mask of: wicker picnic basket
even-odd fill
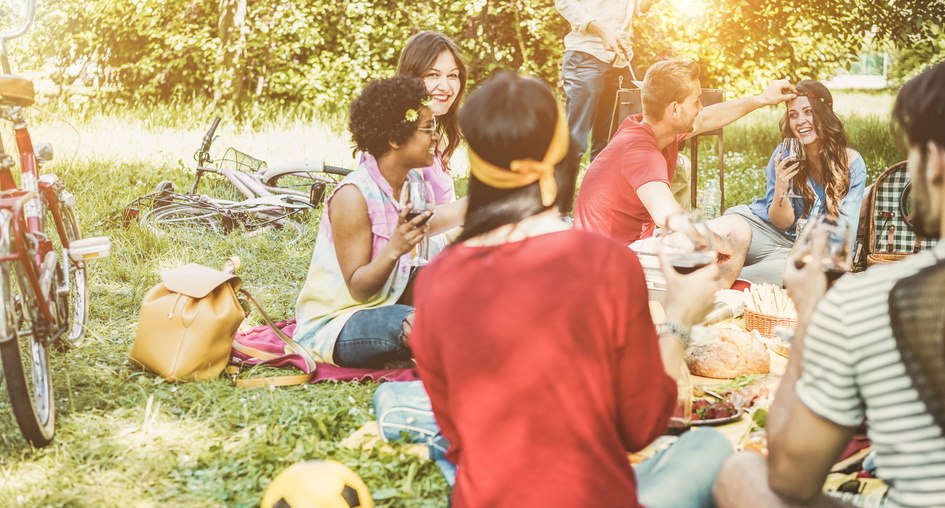
[[[747,331],[756,330],[764,337],[769,338],[776,338],[773,332],[774,328],[779,326],[791,328],[796,328],[797,324],[796,318],[792,317],[776,316],[758,313],[746,307],[744,310],[744,318],[745,328]]]

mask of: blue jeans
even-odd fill
[[[610,138],[610,131],[618,86],[618,77],[623,76],[625,86],[630,86],[631,75],[627,68],[615,68],[609,63],[604,62],[587,53],[576,51],[566,51],[562,63],[562,76],[566,99],[566,111],[572,139],[577,145],[579,158],[587,151],[589,134],[591,138],[591,161],[603,150]]]
[[[382,369],[391,361],[410,361],[412,352],[404,345],[403,336],[409,334],[409,329],[405,332],[404,322],[415,309],[411,306],[396,304],[387,306],[362,310],[355,313],[350,317],[342,329],[335,344],[333,355],[335,362],[338,366]]]
[[[668,448],[634,467],[637,483],[637,491],[640,504],[649,508],[709,508],[715,506],[712,490],[717,475],[723,463],[734,451],[727,437],[714,429],[702,428],[692,430],[681,435],[678,440]]]

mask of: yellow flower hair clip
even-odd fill
[[[418,113],[416,110],[412,109],[408,109],[405,114],[405,120],[409,122],[414,122],[419,118]]]

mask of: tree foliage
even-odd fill
[[[40,0],[36,24],[27,41],[17,44],[17,64],[59,85],[63,93],[84,92],[125,101],[163,101],[198,97],[239,105],[262,101],[314,111],[341,111],[367,81],[393,74],[401,48],[412,33],[435,29],[453,37],[466,54],[472,87],[500,70],[520,70],[557,84],[567,23],[556,11],[552,0],[289,0],[281,2],[246,0]],[[635,63],[643,70],[654,61],[671,58],[694,58],[702,64],[705,84],[738,92],[756,92],[773,77],[820,78],[837,66],[851,61],[865,40],[884,41],[911,49],[941,38],[941,21],[945,16],[944,1],[800,0],[661,0],[650,15],[635,21]]]

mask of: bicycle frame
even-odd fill
[[[0,263],[8,261],[18,262],[25,268],[24,272],[35,296],[43,319],[38,324],[47,326],[56,322],[56,317],[52,315],[48,301],[41,288],[39,277],[40,265],[46,254],[51,251],[51,241],[47,239],[37,240],[24,210],[32,200],[38,199],[38,193],[31,191],[17,190],[10,193],[4,192],[0,197],[0,209],[9,209],[12,214],[10,237],[16,247],[16,253],[0,257]],[[49,203],[61,238],[65,247],[68,242],[57,199],[50,199]],[[66,330],[67,326],[63,326],[58,330],[45,330],[51,343]],[[54,198],[52,185],[42,182],[43,193]],[[0,337],[0,341],[15,340],[15,337]],[[38,253],[31,259],[31,248]],[[36,244],[31,246],[27,242],[32,238]]]

